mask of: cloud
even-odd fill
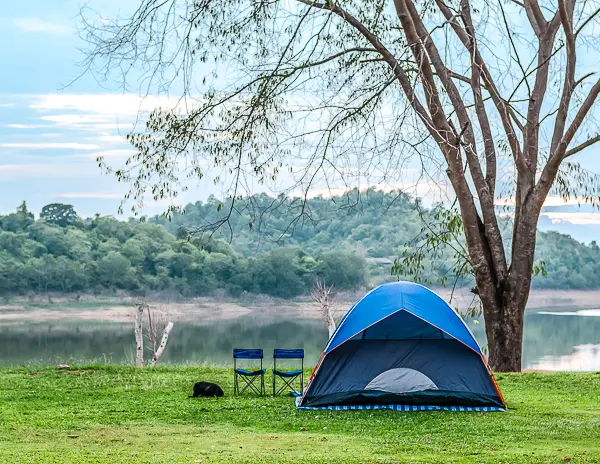
[[[91,124],[75,124],[71,126],[74,128],[89,131],[97,132],[99,131],[107,131],[114,130],[130,132],[134,127],[134,123],[95,123]],[[106,132],[104,134],[108,135]]]
[[[386,183],[367,183],[348,186],[328,187],[321,187],[309,188],[307,192],[296,188],[288,194],[293,197],[306,197],[308,199],[319,197],[329,198],[343,195],[357,188],[362,192],[366,192],[369,188],[378,191],[388,193],[399,191],[410,194],[423,200],[427,206],[435,202],[443,201],[447,199],[450,193],[444,185],[423,181],[424,182],[412,184],[404,182]],[[277,193],[287,193],[285,191]]]
[[[126,137],[121,135],[102,135],[95,138],[95,139],[101,142],[108,143],[122,143],[127,141]]]
[[[55,23],[38,18],[32,17],[27,18],[16,18],[11,22],[20,29],[27,32],[39,32],[57,35],[68,35],[72,33],[72,29],[67,25],[59,23]]]
[[[543,207],[564,206],[572,205],[577,206],[591,203],[586,200],[587,199],[581,197],[577,197],[566,199],[559,196],[553,195],[548,195],[543,204]],[[500,198],[494,201],[496,206],[515,206],[515,201],[514,196],[510,198]]]
[[[14,103],[0,103],[0,108],[4,108],[13,107],[14,105]]]
[[[71,193],[60,193],[55,195],[56,198],[75,199],[99,199],[106,200],[119,199],[123,199],[124,195],[123,193],[117,193],[95,192],[73,192]]]
[[[70,149],[91,150],[95,150],[100,148],[100,146],[95,144],[89,144],[73,142],[58,142],[54,143],[34,142],[29,143],[0,143],[0,147],[7,148],[20,148],[37,150],[39,149],[43,150],[48,149]]]
[[[137,125],[143,125],[146,118],[141,113],[152,111],[158,107],[165,108],[173,108],[181,111],[185,111],[184,103],[179,99],[174,99],[164,96],[151,96],[142,97],[136,94],[50,94],[25,95],[28,108],[38,113],[40,122],[45,122],[45,125],[34,124],[10,124],[9,127],[16,129],[40,129],[57,128],[78,132],[79,141],[83,138],[104,148],[127,143],[125,134],[132,132]],[[89,132],[91,136],[84,136],[83,132]]]
[[[70,179],[76,176],[79,178],[86,176],[97,174],[97,169],[90,165],[85,165],[78,163],[67,164],[63,163],[50,164],[44,163],[32,163],[30,164],[0,164],[0,179],[4,179],[10,181],[17,181],[21,182],[25,179],[39,179],[48,180],[51,178],[63,178]]]
[[[109,116],[101,114],[64,114],[62,115],[58,115],[42,116],[41,119],[44,120],[54,122],[60,125],[71,125],[93,123],[102,123],[111,122],[113,118],[110,118]]]
[[[52,110],[79,111],[84,113],[106,115],[112,116],[114,118],[120,116],[127,116],[134,117],[138,115],[140,111],[150,111],[157,107],[170,108],[178,107],[179,101],[175,99],[171,99],[165,96],[153,96],[141,97],[137,94],[129,93],[127,94],[51,94],[35,95],[35,102],[29,105],[29,108],[41,110]],[[78,123],[81,121],[73,121]]]
[[[40,125],[22,124],[8,124],[7,127],[18,129],[34,129],[43,127],[47,127],[44,125]]]
[[[72,155],[72,157],[76,157],[85,158],[95,159],[99,157],[108,158],[119,158],[124,157],[122,158],[129,157],[137,153],[137,150],[131,149],[115,149],[113,150],[106,150],[90,153]]]
[[[572,224],[579,225],[600,225],[600,213],[590,213],[568,212],[545,212],[541,215],[547,217],[552,220],[553,224],[564,222],[566,221]]]
[[[129,132],[134,128],[134,122],[115,122],[117,115],[109,114],[85,114],[66,114],[43,116],[39,119],[53,123],[57,126],[96,132],[115,130]],[[47,126],[37,126],[40,127],[49,127]]]
[[[165,96],[150,96],[142,97],[136,94],[129,93],[125,94],[47,94],[29,95],[29,108],[38,112],[41,120],[55,126],[81,131],[90,131],[100,135],[104,132],[105,137],[97,141],[107,143],[121,143],[125,141],[125,137],[116,135],[115,132],[125,134],[131,132],[137,124],[143,125],[145,117],[140,117],[140,113],[147,113],[158,107],[165,108],[180,108],[183,112],[183,106],[179,100],[169,98]]]
[[[113,150],[107,150],[95,153],[93,154],[97,157],[120,157],[133,155],[137,153],[137,150],[133,149],[117,149]]]

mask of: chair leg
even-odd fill
[[[261,385],[257,385],[253,382],[255,382],[257,377],[255,376],[251,377],[241,376],[241,377],[245,384],[238,394],[241,395],[247,390],[249,390],[253,392],[258,395],[261,395],[260,386]]]
[[[297,376],[286,379],[285,377],[281,377],[283,384],[278,390],[274,389],[274,397],[279,395],[287,388],[294,392],[302,394],[303,390],[303,381],[299,373]],[[301,384],[300,392],[296,391],[294,387],[294,383],[297,379],[300,380],[300,386]],[[274,380],[274,386],[275,384],[275,378]]]

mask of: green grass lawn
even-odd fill
[[[510,408],[506,413],[351,411],[296,411],[291,397],[232,397],[231,369],[204,367],[131,368],[87,366],[71,372],[48,368],[0,368],[0,463],[160,463],[265,462],[269,463],[423,462],[505,463],[526,462],[600,462],[600,374],[499,374],[499,383]],[[199,380],[214,381],[224,386],[226,397],[218,399],[189,399],[193,382]]]

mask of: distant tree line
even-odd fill
[[[109,217],[80,218],[71,205],[51,204],[44,207],[37,220],[24,203],[13,213],[0,217],[0,294],[24,294],[34,292],[96,293],[123,290],[137,295],[155,291],[173,291],[185,297],[209,295],[220,288],[235,297],[247,292],[287,298],[309,293],[317,277],[338,290],[357,290],[397,278],[390,275],[392,261],[408,248],[429,214],[419,203],[401,192],[384,193],[372,190],[365,193],[353,192],[333,200],[320,198],[311,199],[302,211],[298,210],[293,199],[280,199],[276,206],[272,197],[260,195],[242,200],[230,222],[231,229],[220,229],[214,234],[198,234],[198,228],[216,218],[220,202],[215,197],[188,206],[169,220],[163,217],[122,221]],[[586,246],[568,236],[554,232],[539,233],[537,259],[545,262],[547,277],[537,276],[533,285],[539,288],[580,289],[600,288],[600,249],[595,242]],[[422,275],[424,283],[436,283],[436,277],[448,272],[449,266],[443,255],[429,261]],[[471,285],[464,278],[458,285]]]
[[[235,297],[245,292],[266,294],[278,297],[288,298],[309,292],[315,279],[319,277],[340,289],[357,289],[365,286],[365,258],[347,250],[324,251],[311,256],[299,247],[283,247],[246,257],[239,254],[224,240],[199,237],[188,239],[178,239],[161,225],[132,220],[125,222],[109,217],[96,217],[92,219],[80,219],[71,205],[54,204],[44,207],[37,221],[24,202],[15,213],[0,217],[0,294],[23,294],[29,292],[101,292],[120,289],[138,294],[150,291],[174,291],[184,296],[203,296],[222,288]]]
[[[257,195],[237,201],[235,211],[228,222],[232,229],[223,226],[214,236],[229,240],[235,250],[249,257],[258,250],[272,250],[284,245],[300,247],[313,255],[334,250],[345,250],[359,256],[364,256],[367,262],[367,283],[372,286],[386,280],[393,280],[390,262],[402,255],[404,251],[411,252],[411,244],[425,223],[433,223],[431,208],[427,209],[416,199],[401,191],[385,192],[372,189],[361,191],[355,190],[336,198],[313,198],[305,204],[297,199],[283,198],[275,199],[265,194]],[[551,231],[538,233],[536,252],[536,265],[545,270],[533,279],[533,288],[560,289],[600,289],[600,250],[595,241],[588,245],[579,242],[567,235]],[[182,212],[169,219],[162,216],[151,218],[151,222],[162,224],[173,233],[183,236],[211,224],[224,215],[216,210],[227,211],[230,204],[211,196],[207,201],[187,205]],[[421,278],[422,283],[434,286],[452,271],[449,253],[441,253],[425,262]],[[510,244],[510,217],[504,217],[500,223],[505,243]],[[457,286],[469,286],[474,284],[472,280],[463,278],[457,281]],[[411,280],[412,276],[400,274],[399,278]],[[454,285],[450,278],[445,285]]]

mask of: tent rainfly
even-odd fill
[[[500,411],[505,409],[505,402],[476,340],[461,318],[441,297],[423,286],[408,282],[395,282],[379,286],[366,295],[349,310],[330,339],[302,396],[296,399],[298,409],[364,409],[425,410]]]

